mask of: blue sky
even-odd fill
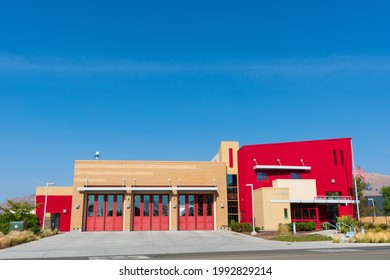
[[[385,1],[231,1],[210,3],[206,1],[95,1],[65,1],[61,3],[50,1],[10,1],[1,5],[0,13],[0,202],[7,198],[34,193],[36,185],[54,182],[58,185],[72,185],[74,159],[93,159],[94,152],[99,150],[103,159],[188,160],[209,160],[216,154],[220,140],[238,140],[241,145],[275,142],[345,137],[353,137],[355,161],[367,171],[390,175],[390,69],[389,4]]]

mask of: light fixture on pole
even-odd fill
[[[254,212],[255,214],[254,207],[254,199],[253,184],[246,184],[247,187],[251,187],[252,204],[252,230],[251,235],[255,235],[258,233],[255,230],[255,216]]]
[[[42,222],[42,230],[46,229],[45,228],[46,213],[47,205],[48,193],[48,189],[49,185],[52,186],[56,184],[54,183],[46,183],[46,192],[45,197],[44,210]]]
[[[373,212],[373,217],[375,220],[376,216],[375,207],[375,203],[373,198],[368,198],[368,200],[372,202]]]

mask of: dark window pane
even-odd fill
[[[237,200],[238,198],[237,191],[237,187],[228,187],[227,192],[228,201],[229,200]]]
[[[213,197],[212,195],[208,195],[206,196],[207,210],[207,216],[212,216],[212,211],[213,201]]]
[[[185,204],[186,196],[184,195],[180,195],[180,216],[186,216],[185,210],[185,206],[186,202]]]
[[[228,215],[228,223],[229,225],[234,222],[238,222],[238,215]]]
[[[193,195],[188,195],[188,216],[194,216],[194,202],[195,196]]]
[[[107,198],[107,216],[112,217],[113,215],[113,209],[114,195],[108,195]]]
[[[288,219],[288,209],[286,208],[284,208],[284,218],[287,219]]]
[[[162,216],[168,216],[168,195],[162,195]]]
[[[236,201],[228,201],[228,214],[238,214],[238,202]]]
[[[302,214],[301,209],[295,209],[295,219],[302,219]]]
[[[316,210],[314,209],[310,209],[310,219],[316,219]]]
[[[135,211],[134,215],[136,216],[140,216],[140,208],[141,196],[139,195],[135,195],[134,202],[134,208],[135,206],[134,211]]]
[[[98,195],[98,209],[97,216],[99,217],[103,217],[103,211],[104,199],[104,195]]]
[[[144,195],[144,216],[149,216],[149,210],[150,200],[150,196],[148,195]]]
[[[203,195],[199,195],[198,198],[198,216],[203,216]]]
[[[117,201],[116,212],[116,216],[122,216],[123,206],[123,195],[117,195]]]
[[[227,185],[230,186],[237,186],[237,175],[229,174],[227,176]]]
[[[259,172],[258,171],[257,176],[258,181],[267,181],[268,179],[268,174],[264,172]]]
[[[89,195],[88,198],[88,216],[92,217],[93,215],[94,217],[94,207],[95,195]]]
[[[159,216],[159,200],[160,196],[158,195],[154,195],[153,198],[153,216]]]
[[[309,217],[309,213],[308,209],[303,209],[303,217],[304,219],[308,219]]]

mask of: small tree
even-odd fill
[[[390,186],[385,186],[381,188],[382,195],[384,198],[384,206],[383,204],[386,220],[386,224],[387,222],[387,216],[390,215]]]
[[[22,221],[26,222],[26,228],[36,233],[40,233],[39,221],[38,217],[34,214],[31,213],[37,206],[32,206],[27,202],[24,201],[20,202],[15,202],[11,200],[7,200],[8,207],[0,207],[1,214],[0,215],[0,229],[3,233],[7,233],[9,230],[9,226],[10,222],[15,221]]]

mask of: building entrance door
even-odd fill
[[[183,194],[179,196],[180,207],[179,208],[179,230],[214,230],[214,209],[213,194]]]
[[[133,212],[133,231],[150,231],[169,230],[169,195],[167,194],[134,194],[133,205],[134,205]]]
[[[119,231],[123,230],[123,194],[88,194],[87,204],[86,231]]]

